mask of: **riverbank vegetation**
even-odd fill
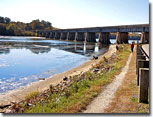
[[[55,28],[53,27],[51,22],[46,21],[42,20],[41,21],[38,19],[34,20],[29,23],[19,22],[20,21],[14,22],[16,21],[11,21],[11,19],[7,17],[1,17],[0,15],[0,35],[7,36],[37,36],[37,31],[40,30],[50,30]]]
[[[94,66],[87,72],[82,72],[81,74],[73,76],[63,78],[63,81],[59,84],[55,86],[50,85],[49,89],[41,93],[35,93],[29,94],[30,96],[24,100],[18,103],[13,103],[11,107],[9,108],[10,110],[5,112],[14,113],[78,113],[83,111],[86,107],[104,88],[107,84],[111,83],[114,78],[115,75],[120,73],[121,68],[125,66],[127,60],[130,53],[130,49],[128,44],[126,45],[121,45],[119,46],[120,50],[115,53],[112,53],[112,56],[108,58],[107,57],[103,57],[103,58],[99,63]]]

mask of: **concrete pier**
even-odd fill
[[[56,32],[55,35],[55,39],[60,39],[61,33],[60,32]]]
[[[70,39],[69,38],[69,32],[67,32],[67,35],[66,40]]]
[[[142,32],[141,36],[140,43],[149,43],[149,32]]]
[[[86,35],[86,42],[96,42],[96,36],[95,32],[87,32]]]
[[[50,39],[52,35],[52,32],[50,32],[49,37]]]
[[[69,32],[68,40],[75,40],[75,32]]]
[[[128,32],[117,32],[116,37],[116,42],[119,44],[128,43]]]
[[[77,41],[85,41],[85,37],[83,32],[77,32],[76,42]]]
[[[66,32],[62,32],[61,35],[60,39],[62,40],[66,40],[67,38],[67,33]]]
[[[51,32],[50,34],[50,38],[53,39],[55,36],[55,32]]]
[[[46,33],[44,32],[42,32],[42,37],[45,37],[46,35]]]
[[[103,33],[99,33],[99,42],[102,44],[110,44],[109,33],[110,32],[105,32]]]
[[[78,32],[75,32],[75,39],[73,40],[77,41]]]
[[[46,33],[45,37],[48,38],[49,38],[50,34],[51,33],[47,32]]]

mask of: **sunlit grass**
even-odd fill
[[[85,73],[83,80],[79,81],[80,82],[76,81],[69,87],[67,87],[67,89],[64,95],[61,95],[62,92],[54,93],[48,96],[49,101],[47,103],[43,102],[37,102],[35,106],[29,107],[24,107],[26,108],[24,113],[76,113],[80,112],[85,109],[88,104],[100,93],[107,84],[111,83],[114,77],[114,75],[119,74],[122,67],[124,67],[130,53],[129,49],[130,51],[129,45],[123,45],[119,46],[121,47],[119,52],[116,52],[117,58],[112,61],[109,65],[112,67],[110,71],[104,72],[103,74],[99,73],[94,73],[89,71]],[[103,59],[100,63],[100,64],[104,62]],[[94,77],[94,79],[89,79],[92,77]],[[32,97],[34,95],[36,94],[32,94]],[[31,97],[31,96],[28,96],[28,98]]]
[[[41,93],[37,91],[34,92],[32,92],[28,94],[25,98],[27,100],[31,98],[33,98]]]

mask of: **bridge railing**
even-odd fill
[[[141,45],[140,48],[141,52],[142,50],[142,54],[143,52],[145,56],[149,59],[149,55],[146,53],[142,47]]]
[[[146,103],[148,103],[149,95],[148,97],[149,93],[148,95],[149,89],[149,57],[143,49],[141,45],[137,42],[136,58],[136,68],[137,80],[137,84],[139,87],[139,102]]]

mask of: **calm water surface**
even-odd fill
[[[38,81],[38,78],[46,78],[57,73],[60,73],[66,71],[83,63],[84,62],[89,60],[93,54],[100,55],[107,51],[109,47],[105,47],[96,43],[88,43],[60,41],[54,40],[39,40],[30,38],[22,37],[10,37],[8,38],[0,38],[0,93],[4,93],[11,90],[15,89],[21,86],[24,86],[28,84],[33,82]]]

